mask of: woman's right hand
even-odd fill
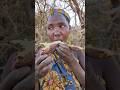
[[[35,66],[35,76],[38,80],[39,79],[46,75],[51,69],[51,64],[53,61],[51,55],[45,54],[44,55],[42,50],[39,50],[37,54],[36,53]]]

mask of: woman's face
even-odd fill
[[[47,34],[49,38],[52,42],[55,41],[66,41],[68,37],[70,30],[69,31],[70,28],[68,22],[64,16],[62,15],[52,15],[54,16],[50,16],[48,19],[47,26]]]

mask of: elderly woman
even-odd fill
[[[69,22],[70,24],[70,19],[68,13],[61,9],[50,9],[47,24],[47,34],[49,38],[52,43],[51,44],[47,49],[46,51],[42,49],[39,50],[36,56],[35,66],[36,76],[37,77],[36,82],[36,89],[38,89],[38,85],[40,89],[40,87],[44,90],[80,90],[81,86],[83,89],[85,86],[85,61],[84,54],[80,48],[76,47],[73,46],[73,47],[66,44],[66,41],[69,35],[71,27],[70,28]],[[45,52],[48,51],[49,53],[49,54]],[[52,57],[54,56],[55,58]],[[55,60],[56,58],[56,62]],[[61,63],[62,62],[64,63]],[[40,83],[40,86],[39,85]]]

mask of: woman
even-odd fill
[[[43,50],[39,50],[39,51],[36,56],[36,60],[35,65],[36,76],[39,78],[40,82],[45,79],[41,79],[44,78],[47,74],[48,76],[49,71],[56,73],[60,79],[61,74],[65,74],[64,73],[62,73],[67,70],[66,74],[68,75],[72,78],[73,82],[75,85],[71,86],[62,83],[65,83],[63,82],[60,84],[58,84],[63,86],[59,87],[57,87],[53,89],[52,88],[57,82],[51,82],[55,79],[54,78],[49,80],[48,81],[47,79],[48,83],[47,85],[51,87],[47,90],[64,90],[64,89],[69,90],[69,89],[74,90],[80,89],[80,86],[84,88],[85,86],[85,61],[84,54],[80,48],[74,47],[70,48],[70,46],[69,46],[65,43],[69,35],[71,29],[69,23],[70,23],[70,19],[69,16],[64,10],[60,9],[50,9],[47,24],[47,34],[50,40],[50,41],[54,43],[54,42],[58,41],[59,43],[55,44],[59,46],[55,46],[55,51],[58,56],[61,60],[65,62],[65,64],[65,65],[62,65],[63,66],[62,68],[63,70],[64,71],[59,73],[56,70],[57,67],[54,68],[55,65],[57,65],[53,63],[53,59],[51,55],[49,55],[43,52]],[[39,86],[44,90],[46,90],[44,87],[44,84]],[[67,67],[72,71],[68,73],[68,71]],[[36,81],[37,84],[39,82],[37,78]],[[76,80],[79,84],[77,86],[76,82]],[[64,82],[67,83],[67,81]],[[35,85],[38,86],[38,84]],[[74,74],[73,76],[72,73]],[[63,76],[66,78],[64,75]],[[60,67],[61,65],[60,63]],[[60,73],[60,77],[59,75]],[[72,76],[70,76],[71,74]],[[50,84],[52,83],[52,85]]]

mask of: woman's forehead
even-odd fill
[[[63,23],[68,24],[67,20],[66,19],[63,15],[52,15],[54,16],[49,16],[48,19],[47,24],[52,24]]]

